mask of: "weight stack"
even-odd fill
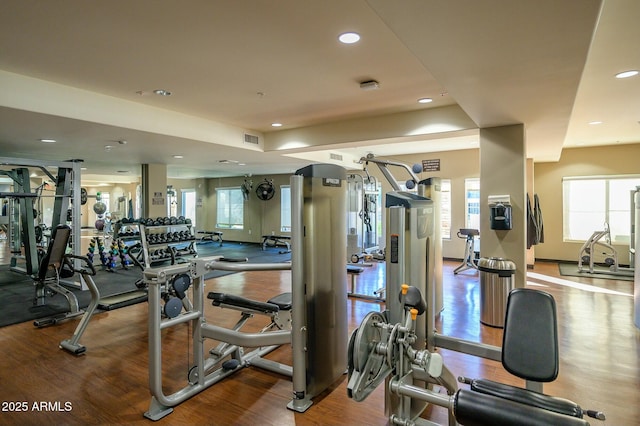
[[[302,268],[301,274],[305,290],[306,320],[306,356],[307,398],[312,398],[322,392],[342,377],[347,367],[348,323],[347,317],[346,234],[346,201],[347,197],[346,172],[342,167],[328,164],[315,164],[298,170],[295,174],[303,177],[302,188],[303,197],[302,208],[302,230],[293,229],[293,234],[302,233],[302,261],[300,262],[292,256],[292,268]]]

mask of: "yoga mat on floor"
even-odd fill
[[[611,273],[608,267],[600,266],[594,266],[594,273],[589,273],[587,268],[583,268],[583,272],[578,271],[578,265],[573,263],[558,263],[559,269],[561,275],[585,278],[614,279],[612,280],[634,281],[633,273],[628,271],[623,274],[615,274]]]

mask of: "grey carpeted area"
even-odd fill
[[[0,327],[47,317],[65,312],[69,309],[66,299],[62,296],[57,294],[47,298],[46,306],[34,306],[33,302],[35,294],[34,284],[30,277],[20,273],[11,271],[8,265],[0,266]],[[261,244],[225,242],[221,248],[217,242],[197,242],[198,258],[221,255],[228,258],[246,258],[253,263],[269,263],[290,261],[291,257],[290,253],[280,254],[280,248],[269,248],[263,251]],[[96,265],[97,273],[94,280],[100,292],[102,300],[110,296],[131,292],[137,292],[136,304],[147,299],[140,296],[139,290],[134,283],[142,278],[142,271],[136,267],[125,269],[119,267],[111,272],[103,269]],[[90,303],[90,296],[89,291],[72,290],[77,297],[80,308],[84,308]],[[233,273],[224,271],[212,271],[206,275],[206,279],[227,275]]]
[[[625,271],[624,273],[616,274],[611,273],[608,267],[600,266],[595,266],[593,274],[588,272],[588,267],[583,269],[585,272],[578,271],[578,263],[559,263],[559,270],[561,275],[585,278],[613,279],[617,280],[632,281],[634,280],[633,272]]]

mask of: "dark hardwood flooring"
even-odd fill
[[[148,425],[153,423],[142,416],[149,406],[147,335],[147,304],[140,304],[94,316],[82,341],[88,348],[86,356],[76,357],[58,349],[58,341],[70,337],[77,322],[72,321],[44,329],[35,329],[29,322],[0,329],[0,425]],[[557,299],[561,348],[561,366],[559,379],[544,387],[547,393],[572,399],[586,408],[606,411],[608,425],[640,425],[640,333],[632,324],[633,282],[585,278],[560,277],[556,263],[538,263],[529,276],[528,285],[550,292]],[[346,397],[346,377],[318,398],[306,413],[294,413],[286,408],[292,392],[290,379],[254,368],[247,368],[176,407],[172,414],[156,423],[165,425],[385,425],[383,385],[365,401],[358,404]],[[438,331],[447,335],[500,345],[501,330],[479,324],[479,276],[474,270],[452,275],[457,262],[444,262],[445,308],[437,322]],[[222,291],[262,300],[290,289],[290,272],[239,273],[207,281],[207,291]],[[190,331],[187,325],[164,331],[165,394],[183,387],[190,364],[188,354]],[[499,363],[441,349],[446,365],[456,375],[491,378],[514,384],[522,383],[504,371]],[[384,282],[384,264],[376,264],[357,278],[357,292],[370,294]],[[383,304],[350,298],[348,305],[349,329],[353,330],[370,310],[383,310]],[[207,321],[230,327],[238,318],[238,312],[208,306]],[[446,424],[446,413],[441,407],[427,409],[426,417]],[[291,348],[281,347],[269,356],[280,361],[291,362]],[[256,316],[245,330],[256,330],[267,320]],[[27,402],[26,411],[16,411],[16,403]],[[48,403],[48,410],[38,411],[41,402]]]

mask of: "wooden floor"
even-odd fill
[[[75,321],[44,329],[35,329],[29,322],[0,329],[0,425],[149,425],[154,423],[142,417],[149,405],[147,335],[147,304],[140,304],[95,316],[82,341],[89,348],[86,356],[76,357],[58,349],[58,341],[69,337],[76,325]],[[570,398],[586,408],[604,410],[608,418],[607,425],[640,425],[640,333],[632,324],[632,282],[559,277],[557,264],[540,262],[530,274],[528,286],[549,291],[557,300],[560,326],[561,366],[559,380],[544,387],[547,393]],[[317,398],[306,413],[294,413],[285,407],[291,398],[292,386],[289,379],[254,368],[246,368],[175,408],[174,412],[156,423],[165,425],[385,425],[383,385],[361,404],[353,401],[346,396],[346,380],[339,381],[333,388]],[[480,325],[478,304],[479,278],[475,270],[452,275],[457,262],[444,262],[445,307],[436,326],[442,334],[494,344],[500,344],[501,330]],[[207,289],[239,294],[262,300],[290,289],[290,272],[237,273],[208,281]],[[166,394],[183,387],[191,363],[188,354],[189,330],[186,326],[164,331]],[[491,378],[515,384],[521,383],[506,373],[498,363],[441,349],[446,365],[456,375]],[[381,304],[351,298],[348,303],[349,330],[353,330],[368,312],[384,309]],[[367,269],[358,279],[358,292],[370,294],[384,282],[384,264]],[[208,306],[208,322],[231,327],[238,317],[237,312]],[[290,347],[282,347],[272,354],[273,359],[291,362]],[[436,407],[425,413],[434,420],[445,424],[446,414],[443,409]],[[246,330],[254,330],[266,321],[256,317]]]

